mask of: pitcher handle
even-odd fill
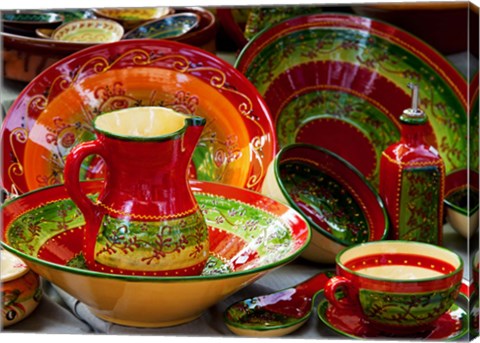
[[[73,148],[67,156],[64,170],[65,186],[69,195],[73,201],[78,207],[84,215],[86,223],[95,223],[99,213],[99,206],[91,201],[81,189],[79,176],[81,165],[84,159],[90,155],[96,154],[104,158],[102,155],[104,150],[103,145],[99,140],[95,140],[82,143]]]

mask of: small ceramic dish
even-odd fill
[[[99,43],[114,42],[120,40],[124,33],[123,27],[115,21],[104,19],[84,19],[80,20],[76,20],[63,24],[52,32],[51,39],[60,41],[88,43]]]
[[[442,55],[412,35],[395,27],[363,17],[343,14],[324,13],[305,15],[286,20],[263,31],[250,40],[240,53],[235,65],[255,86],[268,104],[276,130],[280,147],[294,143],[309,143],[327,148],[350,162],[378,189],[380,160],[383,150],[400,139],[400,124],[399,117],[410,104],[409,82],[418,83],[421,96],[420,102],[429,117],[428,142],[438,150],[445,163],[447,173],[467,167],[467,140],[458,138],[468,136],[467,94],[468,90],[465,79]]]
[[[28,267],[20,258],[5,250],[0,249],[1,266],[0,271],[0,290],[2,297],[2,326],[6,327],[14,324],[22,320],[30,315],[35,310],[39,303],[42,296],[42,291],[39,276]]]
[[[148,22],[136,27],[124,35],[123,39],[138,39],[142,38],[163,39],[176,38],[189,32],[198,26],[200,19],[198,15],[194,13],[178,13],[164,17],[160,19]]]
[[[88,306],[93,314],[105,320],[127,326],[148,327],[172,326],[191,321],[200,316],[206,309],[273,270],[282,266],[299,256],[310,240],[310,228],[298,212],[258,193],[217,183],[194,181],[189,183],[209,228],[210,255],[202,274],[197,276],[152,276],[111,274],[87,270],[82,252],[85,219],[69,197],[63,185],[46,188],[18,197],[6,203],[2,209],[3,228],[1,242],[4,248],[22,258],[37,273]],[[95,199],[103,188],[103,181],[81,183],[84,192]]]
[[[207,181],[213,181],[254,190],[260,189],[266,170],[276,153],[276,137],[267,107],[255,88],[230,64],[200,48],[168,40],[141,39],[137,40],[123,40],[113,43],[96,45],[69,56],[43,72],[26,87],[10,108],[4,121],[1,134],[4,158],[2,178],[3,187],[8,193],[19,194],[42,187],[63,182],[64,161],[70,150],[78,143],[95,139],[91,124],[97,114],[134,106],[161,106],[171,108],[181,113],[195,115],[206,118],[207,123],[193,157],[190,172],[191,178]],[[103,177],[105,169],[102,160],[93,158],[83,164],[82,179]]]
[[[51,12],[33,11],[18,11],[12,12],[6,11],[2,11],[1,15],[2,23],[5,27],[9,27],[21,29],[31,31],[33,31],[37,28],[48,28],[52,29],[57,27],[64,21],[64,17],[60,14],[55,13]]]
[[[311,261],[322,263],[334,263],[336,256],[343,248],[365,242],[382,240],[386,238],[389,226],[386,212],[382,201],[369,182],[350,164],[338,156],[325,149],[316,146],[305,144],[293,144],[282,148],[268,168],[267,175],[262,187],[262,193],[290,206],[302,213],[312,228],[312,239],[308,247],[302,256]]]
[[[446,219],[455,230],[465,238],[470,238],[478,230],[479,222],[479,174],[472,170],[469,171],[464,169],[446,175],[444,204]]]
[[[132,7],[130,8],[101,8],[93,9],[94,14],[99,17],[113,20],[118,22],[127,30],[131,29],[146,22],[160,18],[168,15],[174,13],[174,9],[170,7],[144,7],[138,8]]]

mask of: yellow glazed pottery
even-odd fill
[[[1,283],[0,289],[2,297],[2,326],[5,327],[12,325],[22,320],[31,314],[38,305],[42,295],[42,292],[38,275],[32,271],[22,260],[9,252],[4,250],[0,250],[1,262],[1,275],[0,279]]]

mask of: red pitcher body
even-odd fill
[[[72,199],[83,213],[86,221],[83,253],[89,269],[118,274],[163,276],[200,275],[208,258],[209,244],[207,227],[200,209],[190,189],[188,181],[188,168],[195,147],[205,124],[204,118],[181,114],[163,107],[136,107],[103,114],[97,117],[93,123],[98,139],[76,146],[67,157],[65,169],[65,185]],[[79,185],[79,172],[82,163],[89,155],[98,155],[105,161],[106,173],[104,190],[97,199],[91,199],[81,192]]]

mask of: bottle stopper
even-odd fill
[[[423,123],[427,120],[425,113],[418,107],[419,101],[418,89],[418,85],[413,83],[409,83],[408,86],[412,91],[411,100],[411,108],[404,110],[402,115],[400,118],[405,122],[414,124],[417,123]]]

